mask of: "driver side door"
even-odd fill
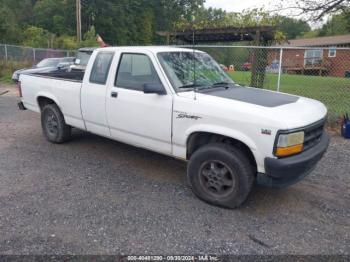
[[[164,86],[160,79],[156,64],[152,54],[142,53],[121,53],[118,65],[115,72],[115,80],[108,89],[106,104],[107,117],[112,137],[117,140],[166,154],[171,154],[172,104],[172,95],[164,89],[163,95],[155,94],[145,94],[142,87],[146,84],[155,84],[160,85],[164,88]]]

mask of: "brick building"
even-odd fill
[[[285,48],[283,51],[282,67],[284,72],[292,74],[302,74],[319,75],[341,77],[349,76],[350,72],[350,49],[344,50],[338,49],[342,47],[350,47],[350,33],[349,35],[345,35],[304,39],[300,39],[290,40],[286,43],[282,45],[276,46]],[[268,65],[270,65],[278,63],[280,55],[280,49],[270,49],[268,55]],[[288,47],[305,47],[308,49],[288,49]]]

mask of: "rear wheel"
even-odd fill
[[[188,166],[188,178],[193,191],[199,198],[211,204],[229,208],[235,208],[239,206],[245,201],[251,190],[254,182],[255,174],[255,169],[245,154],[238,149],[230,145],[221,143],[213,143],[202,147],[195,152],[191,157]]]
[[[71,127],[66,124],[62,113],[56,104],[49,104],[44,106],[41,113],[41,121],[43,132],[48,141],[55,143],[62,143],[70,139],[71,135]]]

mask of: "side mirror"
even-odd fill
[[[158,83],[147,83],[143,85],[143,92],[146,94],[152,94],[165,95],[166,93],[164,88],[162,84]]]

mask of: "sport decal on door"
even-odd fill
[[[192,115],[191,115],[185,112],[176,111],[174,112],[178,114],[176,118],[179,119],[184,119],[184,118],[197,120],[202,118],[203,117]]]

